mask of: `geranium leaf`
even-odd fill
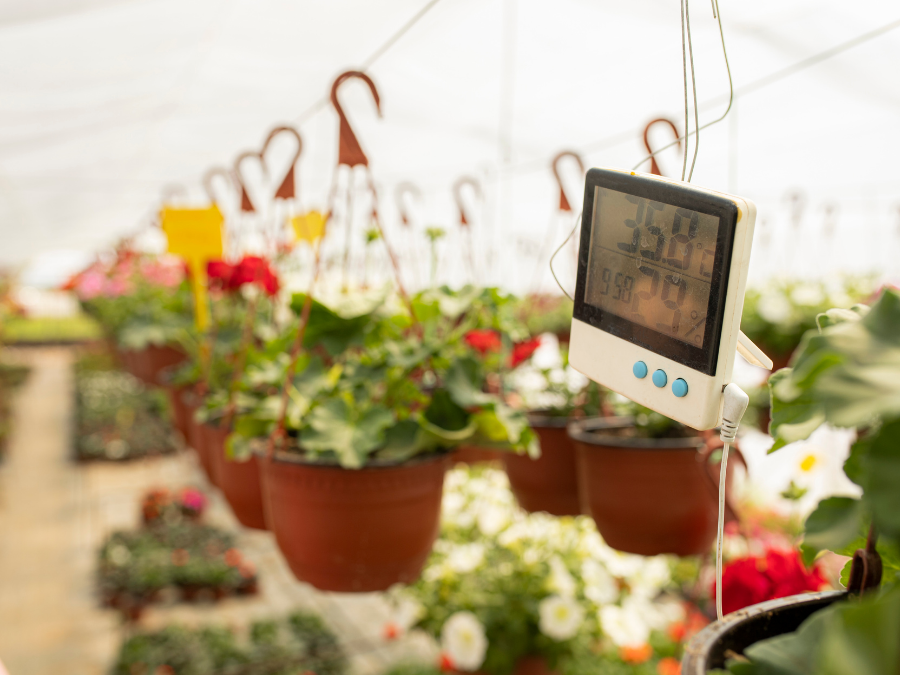
[[[789,367],[772,374],[769,380],[769,386],[771,394],[771,415],[770,432],[776,441],[768,452],[773,452],[790,443],[805,439],[825,421],[824,407],[807,393],[788,390],[792,371]]]
[[[424,414],[424,419],[440,429],[448,431],[460,431],[466,429],[470,423],[470,416],[461,406],[457,404],[447,391],[443,389],[438,389],[433,393],[431,402]]]
[[[496,399],[490,395],[483,392],[479,386],[481,379],[478,375],[479,365],[473,358],[463,358],[454,362],[448,370],[444,378],[446,388],[455,403],[466,409],[493,404]]]
[[[860,442],[867,450],[860,459],[863,471],[859,479],[864,491],[864,498],[870,507],[878,532],[895,540],[900,540],[900,476],[900,417],[884,424],[867,438]]]
[[[361,468],[370,454],[385,443],[385,431],[395,422],[393,414],[385,406],[375,405],[359,413],[353,410],[344,398],[332,398],[314,408],[308,416],[308,429],[304,431],[300,439],[301,446],[308,451],[326,453],[333,452],[342,466],[346,468]]]
[[[870,596],[857,603],[842,602],[818,613],[829,612],[822,622],[824,629],[816,654],[816,668],[808,671],[826,675],[843,675],[849,673],[864,673],[868,675],[894,675],[900,671],[900,590],[896,587],[882,596]]]
[[[860,500],[847,497],[832,497],[822,500],[806,520],[803,551],[804,562],[809,565],[817,552],[827,550],[844,555],[851,555],[856,546],[848,553],[844,552],[849,544],[859,541],[865,528],[863,506]]]

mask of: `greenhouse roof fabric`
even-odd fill
[[[482,187],[482,199],[464,189],[463,203],[487,261],[484,280],[524,289],[552,243],[563,241],[574,217],[559,214],[560,197],[549,163],[560,150],[576,150],[589,166],[632,167],[646,154],[641,136],[645,123],[663,116],[684,127],[684,100],[679,6],[670,0],[378,0],[300,0],[5,0],[0,3],[0,224],[3,236],[0,263],[17,266],[48,250],[94,251],[151,225],[164,197],[205,205],[201,177],[211,166],[231,167],[239,152],[259,149],[272,126],[294,124],[304,139],[297,175],[298,209],[327,208],[338,152],[339,118],[327,97],[337,74],[364,67],[378,90],[382,117],[364,81],[351,79],[340,89],[340,102],[369,162],[387,231],[406,237],[396,206],[396,187],[409,180],[422,195],[411,200],[409,218],[415,231],[433,225],[457,229],[460,218],[452,187],[461,176],[473,176]],[[723,0],[720,7],[737,98],[729,118],[701,134],[694,183],[747,196],[759,204],[758,237],[768,254],[755,253],[755,274],[769,275],[790,264],[798,274],[886,267],[900,256],[900,164],[896,156],[900,107],[900,8],[894,0],[766,0],[738,3]],[[728,81],[710,1],[689,4],[701,124],[721,115],[727,103]],[[578,211],[582,183],[575,162],[563,161],[559,171],[570,200]],[[814,64],[803,60],[879,28],[885,30]],[[675,148],[660,154],[659,165],[666,175],[680,176],[681,156]],[[250,166],[249,197],[257,199],[269,187],[257,166]],[[273,146],[273,167],[292,152],[289,138]],[[659,124],[650,135],[655,148],[672,139],[671,132]],[[490,264],[490,251],[503,251],[501,264]],[[275,218],[279,213],[263,208],[258,218]]]

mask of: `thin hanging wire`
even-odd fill
[[[558,254],[572,237],[580,222],[583,212],[580,211],[576,217],[571,231],[565,239],[556,250],[550,258],[549,265],[551,273],[558,286],[569,300],[574,302],[572,296],[568,293],[559,280],[553,267],[553,262]]]
[[[684,13],[687,36],[688,50],[689,56],[693,97],[695,138],[693,155],[690,172],[688,173],[687,182],[691,181],[692,176],[696,162],[700,140],[700,135],[699,116],[694,62],[693,55],[690,23],[689,10],[689,0],[683,0],[684,6]]]
[[[684,139],[686,145],[685,154],[685,158],[687,151],[687,137],[691,134],[696,134],[700,131],[708,128],[720,122],[726,118],[732,108],[734,99],[734,89],[732,75],[728,58],[725,38],[722,24],[721,11],[718,5],[718,0],[712,0],[714,17],[717,19],[725,64],[727,72],[729,85],[729,91],[728,104],[722,115],[716,119],[696,128],[694,132],[686,133],[680,137],[643,158],[631,170],[636,170],[642,165],[660,153],[678,144]],[[695,116],[698,112],[696,102],[696,91],[695,93]]]

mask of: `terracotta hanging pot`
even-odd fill
[[[206,440],[206,451],[210,458],[216,483],[223,493],[239,522],[246,527],[263,530],[267,529],[265,521],[258,460],[255,455],[246,461],[233,461],[227,458],[225,452],[225,443],[231,430],[223,425],[206,424],[205,428]]]
[[[579,515],[581,511],[579,500],[575,445],[565,429],[570,418],[528,414],[530,425],[537,434],[541,445],[541,457],[537,459],[511,453],[503,453],[503,462],[513,492],[520,506],[528,512],[544,511],[556,516]]]
[[[443,479],[450,462],[448,454],[430,455],[397,465],[372,466],[356,470],[344,469],[336,465],[314,464],[295,453],[277,453],[273,456],[257,455],[261,470],[266,520],[295,576],[321,590],[347,592],[383,591],[396,583],[411,583],[418,577],[438,534]]]
[[[141,352],[142,364],[140,377],[148,384],[158,387],[161,383],[159,377],[163,370],[169,367],[181,364],[187,357],[183,350],[171,345],[149,345]]]
[[[211,484],[217,487],[219,486],[219,472],[222,462],[218,461],[216,455],[217,445],[219,450],[223,450],[224,438],[218,438],[218,428],[206,423],[196,423],[196,433],[198,438],[199,452],[199,456],[204,469]]]
[[[188,390],[183,394],[182,399],[184,407],[187,431],[186,438],[187,445],[196,452],[202,467],[208,478],[211,478],[211,471],[208,458],[205,453],[205,445],[203,441],[200,425],[195,419],[195,413],[201,403],[201,399],[195,392]]]
[[[698,435],[685,438],[644,439],[629,434],[634,420],[624,417],[592,418],[570,424],[567,431],[575,442],[582,512],[591,516],[607,543],[616,550],[643,555],[670,553],[683,556],[707,553],[715,540],[717,527],[719,463],[710,463],[710,453],[722,444],[715,436],[706,441]],[[736,517],[729,503],[726,509],[726,520],[732,520]],[[741,454],[735,447],[732,459],[744,463]]]
[[[188,413],[183,399],[184,395],[188,388],[184,386],[169,386],[165,388],[169,399],[172,416],[172,425],[183,437],[187,445],[188,433]]]
[[[461,446],[453,452],[453,463],[473,465],[479,463],[500,461],[507,452],[475,446]]]

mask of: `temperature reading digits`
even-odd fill
[[[591,250],[585,299],[587,303],[658,332],[697,347],[702,347],[716,253],[719,219],[712,215],[604,188],[595,187],[595,224],[591,240]]]

